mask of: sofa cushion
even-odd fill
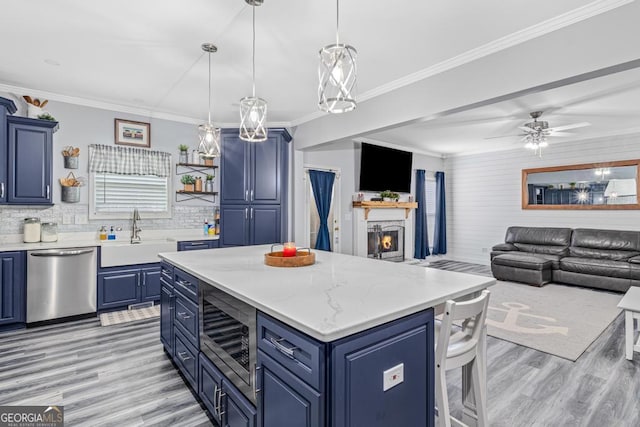
[[[518,249],[514,244],[510,243],[502,243],[495,245],[492,247],[492,251],[517,251]]]
[[[512,254],[503,254],[495,257],[492,262],[497,265],[533,270],[538,270],[551,269],[552,263],[551,261],[532,255],[517,253]]]
[[[632,263],[629,264],[630,270],[630,278],[633,280],[640,280],[640,264],[630,264]]]
[[[640,264],[640,256],[635,256],[633,257],[632,257],[627,260],[629,263],[636,264]]]
[[[569,257],[565,257],[560,260],[560,270],[564,271],[590,275],[616,277],[619,278],[630,278],[630,264],[626,262],[604,259]]]
[[[508,228],[506,233],[505,240],[506,243],[525,243],[539,245],[569,246],[571,241],[572,229],[568,228],[536,227],[526,227],[514,226]]]
[[[622,251],[640,251],[640,232],[633,231],[613,230],[591,229],[574,229],[571,241],[571,247],[578,247],[598,249]]]
[[[567,247],[563,246],[547,245],[540,245],[524,243],[513,243],[520,251],[533,253],[540,254],[547,254],[554,255],[567,256],[569,252]]]
[[[640,252],[628,250],[616,250],[600,249],[581,247],[572,247],[569,248],[569,253],[571,257],[605,259],[617,261],[626,261],[630,258],[640,255]]]

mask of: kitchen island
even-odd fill
[[[272,249],[266,245],[200,251],[196,253],[163,253],[163,295],[167,294],[163,307],[163,343],[216,420],[226,426],[301,426],[350,426],[433,425],[433,308],[447,300],[475,294],[496,282],[490,278],[318,251],[315,265],[298,268],[278,268],[264,265],[264,255]],[[227,307],[235,302],[255,310],[257,321],[245,320],[247,335],[243,341],[245,360],[225,364],[232,356],[212,357],[209,343],[218,340],[208,319],[213,315],[208,301],[210,292]]]

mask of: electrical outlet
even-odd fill
[[[483,249],[482,247],[482,253],[488,253],[488,248],[484,247]]]
[[[386,391],[400,384],[404,381],[404,364],[402,363],[382,372],[383,374],[383,391]]]
[[[63,218],[62,221],[63,225],[69,225],[73,224],[74,220],[74,216],[71,214],[63,214]]]
[[[75,217],[75,224],[78,225],[84,225],[88,223],[88,215],[84,214],[76,214]]]

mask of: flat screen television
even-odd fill
[[[400,193],[409,193],[411,184],[412,160],[412,153],[408,152],[370,144],[362,143],[360,163],[360,168],[359,191],[380,192],[387,190]]]

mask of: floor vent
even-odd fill
[[[133,310],[138,309],[149,308],[154,306],[154,302],[152,301],[148,302],[146,302],[134,304],[132,304],[128,306],[128,310]]]

